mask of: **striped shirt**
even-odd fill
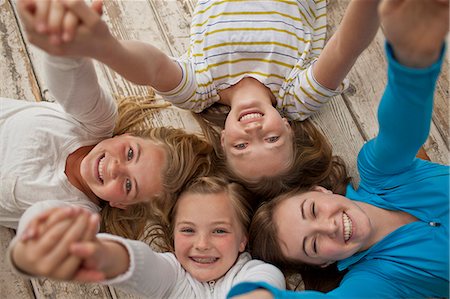
[[[220,100],[218,92],[238,83],[244,77],[255,78],[271,90],[276,99],[276,108],[284,116],[292,120],[303,120],[316,111],[332,97],[343,92],[349,84],[347,80],[335,91],[323,87],[313,78],[312,65],[324,47],[326,33],[326,0],[246,0],[199,0],[192,19],[189,50],[185,55],[177,60],[182,69],[183,77],[179,85],[171,91],[158,93],[176,106],[196,112],[200,112]]]

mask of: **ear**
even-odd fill
[[[225,130],[222,130],[221,133],[221,145],[224,150],[225,147]]]
[[[333,261],[329,261],[324,264],[320,265],[321,268],[325,268],[329,266],[334,263],[336,262]]]
[[[325,188],[321,186],[315,186],[310,189],[313,191],[315,191],[324,193],[329,194],[333,194],[333,192],[332,191]]]
[[[241,253],[245,251],[246,246],[248,242],[248,237],[245,235],[243,235],[241,239],[241,241],[239,245],[239,252]]]

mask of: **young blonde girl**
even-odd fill
[[[45,242],[50,236],[61,237],[62,241],[73,238],[63,246],[51,249],[47,256],[58,256],[59,260],[51,271],[41,271],[40,262],[35,256],[29,260],[26,253],[27,243],[36,242],[32,239],[18,242],[12,250],[11,256],[14,264],[23,272],[35,275],[45,275],[50,278],[56,278],[48,273],[56,273],[62,275],[56,277],[70,280],[89,281],[97,281],[137,292],[148,297],[157,298],[224,298],[233,285],[245,281],[263,281],[281,288],[285,287],[284,277],[278,269],[273,266],[251,258],[245,250],[248,238],[247,230],[251,220],[251,198],[247,196],[248,192],[242,186],[214,177],[202,177],[192,181],[182,193],[170,212],[163,213],[159,223],[154,226],[161,231],[153,235],[161,246],[170,252],[158,253],[154,251],[145,243],[129,240],[106,234],[92,235],[92,224],[95,224],[95,218],[80,214],[62,219],[61,215],[68,215],[63,210],[57,210],[47,217],[43,217],[39,226],[45,225],[46,229],[38,238],[44,242],[34,244],[34,252],[46,246]],[[81,266],[73,269],[66,268],[63,276],[58,265],[63,265],[72,255],[82,259]],[[67,233],[58,227],[66,225]]]
[[[176,194],[190,178],[209,173],[214,159],[213,148],[201,138],[177,129],[165,128],[135,129],[124,135],[123,127],[136,119],[130,118],[130,114],[120,116],[115,99],[99,85],[92,61],[87,58],[64,58],[45,55],[44,60],[45,73],[49,89],[55,99],[55,103],[43,102],[32,102],[1,98],[0,125],[1,144],[0,149],[0,176],[1,182],[0,225],[17,229],[19,236],[25,224],[41,213],[56,206],[79,206],[97,213],[104,207],[104,222],[108,230],[135,239],[143,232],[148,204],[153,201],[163,203],[171,195]],[[116,121],[119,125],[113,138]],[[141,109],[137,104],[134,110]]]
[[[311,174],[310,169],[321,168],[322,174],[335,162],[328,154],[328,143],[324,142],[319,132],[310,124],[298,129],[291,127],[288,121],[304,120],[326,103],[330,98],[343,92],[347,85],[344,79],[357,58],[370,42],[379,27],[375,11],[378,0],[352,1],[337,32],[324,47],[326,31],[326,1],[198,1],[191,24],[190,46],[186,55],[178,59],[171,58],[151,45],[135,41],[119,41],[111,35],[106,25],[100,18],[101,5],[97,1],[93,11],[81,0],[51,1],[50,5],[41,1],[22,0],[37,16],[35,22],[30,24],[29,31],[40,37],[35,40],[37,45],[57,55],[88,56],[106,64],[132,82],[151,86],[167,100],[182,108],[200,112],[217,102],[231,107],[220,138],[216,140],[216,146],[220,148],[232,173],[246,185],[263,186],[265,181],[272,181],[272,187],[283,190],[294,181],[300,181]],[[316,154],[323,149],[327,152],[323,156]],[[308,151],[312,144],[315,152]],[[47,10],[56,12],[48,15]]]

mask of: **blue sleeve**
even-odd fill
[[[315,291],[293,291],[281,290],[263,282],[247,282],[241,283],[233,287],[228,294],[227,298],[240,295],[259,289],[265,289],[271,293],[275,299],[288,299],[303,298],[307,299],[340,298],[358,299],[363,298],[394,298],[405,297],[405,294],[400,294],[399,291],[398,286],[388,280],[380,278],[379,275],[375,275],[367,272],[360,272],[355,275],[347,275],[341,283],[339,287],[327,293],[323,293]]]
[[[386,51],[388,63],[388,82],[378,110],[379,133],[377,137],[365,144],[359,155],[358,164],[362,177],[365,170],[379,174],[394,174],[405,170],[414,160],[418,150],[426,140],[429,134],[433,103],[433,97],[436,83],[443,60],[445,47],[443,47],[439,60],[429,67],[421,69],[410,68],[402,65],[395,60],[391,46],[386,43]]]
[[[281,290],[270,285],[264,282],[244,282],[234,286],[230,291],[227,296],[227,298],[232,298],[235,296],[241,295],[258,289],[265,289],[269,291],[276,299],[303,298],[315,299],[316,298],[320,299],[323,298],[337,298],[339,297],[330,296],[326,294],[320,292],[312,291],[295,291]]]

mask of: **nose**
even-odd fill
[[[109,170],[110,170],[110,177],[113,179],[115,179],[119,177],[123,174],[124,170],[123,164],[122,166],[120,162],[120,161],[116,159],[115,159],[111,161],[111,162]]]
[[[332,219],[328,218],[329,219],[321,219],[317,227],[317,231],[320,233],[327,235],[332,238],[335,238],[337,235],[339,228],[335,220],[336,219]]]
[[[257,132],[261,130],[262,128],[262,124],[259,122],[253,122],[251,123],[250,123],[244,127],[244,131],[248,134],[252,132]]]
[[[195,249],[202,251],[208,250],[210,247],[209,237],[204,234],[199,234],[196,239],[195,242]]]

